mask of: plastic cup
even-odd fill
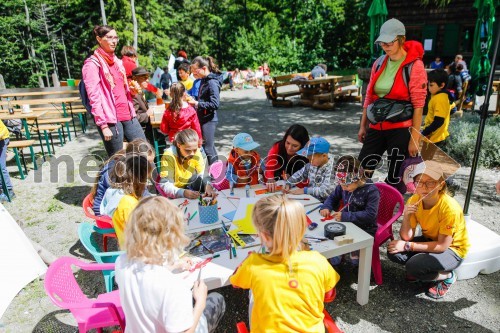
[[[198,205],[200,223],[205,224],[212,224],[218,221],[219,220],[218,213],[218,204],[208,206]]]

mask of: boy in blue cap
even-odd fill
[[[285,193],[294,194],[308,194],[313,196],[322,202],[325,200],[332,191],[334,182],[333,165],[333,160],[329,155],[330,144],[327,140],[321,137],[312,137],[308,145],[307,145],[297,153],[306,156],[310,161],[301,169],[288,178],[284,191]],[[295,188],[291,189],[294,185],[306,180],[308,181],[308,185],[303,188]]]
[[[233,139],[233,148],[228,157],[228,162],[226,174],[228,181],[236,187],[242,187],[246,185],[255,185],[259,183],[259,173],[261,161],[260,156],[254,149],[261,145],[257,144],[250,135],[246,133],[238,133]]]

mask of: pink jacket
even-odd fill
[[[82,70],[82,76],[92,109],[91,111],[94,117],[97,126],[101,127],[107,124],[116,124],[117,120],[114,99],[109,82],[105,77],[98,60],[93,55],[85,60]],[[134,108],[131,94],[127,83],[125,86],[130,111],[133,118],[137,116]],[[122,61],[115,56],[115,60],[117,63],[124,71]]]

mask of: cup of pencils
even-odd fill
[[[212,224],[219,221],[217,200],[212,198],[200,198],[198,205],[199,217],[200,223],[205,224]]]

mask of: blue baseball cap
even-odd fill
[[[298,152],[299,155],[305,156],[309,156],[315,154],[329,153],[330,146],[329,142],[325,139],[321,137],[313,137],[305,147]]]
[[[239,148],[248,151],[254,150],[256,148],[260,146],[261,145],[257,143],[253,140],[252,136],[246,133],[238,133],[233,139],[233,145],[235,148]]]

